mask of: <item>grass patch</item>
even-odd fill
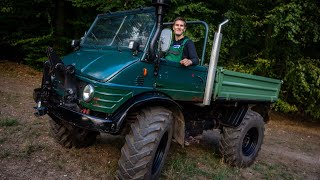
[[[36,144],[29,142],[27,142],[23,147],[21,151],[19,152],[18,156],[21,157],[25,158],[29,156],[33,153],[41,150],[44,149],[44,146],[40,145],[41,144]]]
[[[262,163],[258,163],[253,165],[252,169],[257,172],[263,175],[263,179],[285,179],[289,180],[293,179],[297,179],[297,177],[295,177],[289,172],[288,171],[287,167],[281,164],[272,164]]]
[[[6,127],[15,126],[19,125],[19,123],[16,119],[6,118],[4,119],[0,119],[0,127]]]
[[[2,137],[0,137],[0,144],[3,144],[6,140],[6,138]]]
[[[38,130],[39,131],[35,130],[30,130],[29,137],[33,139],[35,138],[39,138],[37,137],[41,136],[41,132]]]
[[[161,179],[198,179],[201,177],[200,179],[227,179],[238,171],[234,168],[227,165],[222,162],[221,158],[214,154],[213,150],[205,147],[193,147],[181,148],[176,145],[169,151],[171,151],[169,155],[162,174]]]
[[[20,136],[23,136],[25,138],[28,136],[24,134],[24,128],[26,127],[20,126],[11,126],[10,128],[6,128],[5,130],[5,134],[6,133],[8,137],[13,135],[16,134]]]
[[[11,155],[11,152],[9,150],[5,149],[0,149],[0,158],[5,158]]]
[[[59,168],[57,169],[63,170],[64,169],[66,164],[67,164],[67,160],[62,159],[58,159],[60,160],[55,161],[55,166]]]
[[[115,137],[107,136],[109,137],[98,138],[98,142],[92,146],[87,148],[79,149],[74,149],[70,154],[73,159],[77,159],[80,167],[82,171],[88,173],[97,179],[115,179],[109,177],[115,177],[118,166],[118,161],[120,157],[120,146],[123,138],[119,137]],[[96,168],[100,166],[102,168]]]

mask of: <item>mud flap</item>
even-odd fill
[[[241,123],[244,117],[248,110],[248,106],[246,105],[240,105],[242,106],[233,107],[229,107],[224,110],[223,115],[221,120],[221,124],[228,127],[238,127]]]

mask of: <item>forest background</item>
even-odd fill
[[[183,0],[172,0],[164,21],[172,21],[176,16],[181,16],[190,21],[195,20],[206,21],[209,25],[210,29],[206,55],[208,62],[214,34],[218,24],[227,18],[231,22],[223,29],[223,38],[220,52],[219,65],[231,70],[270,77],[283,80],[279,102],[273,105],[273,110],[298,115],[320,121],[320,0],[240,0],[236,1],[232,0]],[[80,39],[89,28],[97,14],[138,8],[152,5],[150,0],[23,0],[1,0],[0,20],[1,24],[0,33],[0,60],[18,61],[36,68],[41,68],[42,64],[47,58],[45,53],[48,46],[52,46],[62,56],[72,51],[70,44],[72,39]],[[196,28],[188,28],[188,34],[196,43],[201,41],[204,32]],[[197,46],[198,55],[201,51],[201,46]]]

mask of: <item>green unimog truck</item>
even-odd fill
[[[217,66],[221,39],[221,28],[227,21],[220,24],[214,40],[209,65],[205,67],[204,60],[208,36],[208,25],[202,21],[195,21],[186,23],[204,26],[203,50],[199,65],[195,66],[185,67],[176,62],[166,60],[162,57],[168,49],[172,38],[171,23],[163,23],[163,16],[169,1],[165,0],[152,0],[154,7],[111,13],[99,14],[81,41],[72,41],[76,50],[61,60],[51,47],[47,51],[49,60],[44,63],[43,78],[41,88],[34,89],[34,98],[37,104],[35,115],[40,116],[47,114],[50,118],[49,122],[53,137],[63,146],[69,148],[73,147],[80,148],[93,144],[99,133],[120,134],[125,135],[125,143],[121,150],[121,155],[117,175],[118,179],[157,179],[164,164],[172,139],[184,147],[185,137],[200,135],[204,130],[217,129],[221,130],[220,150],[225,162],[233,166],[246,167],[253,163],[261,147],[264,136],[264,124],[268,121],[269,105],[277,100],[280,89],[281,81],[264,77],[230,71]]]

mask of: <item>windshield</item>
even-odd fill
[[[140,45],[140,49],[144,47],[146,44],[153,28],[155,24],[155,17],[154,12],[147,12],[149,13],[144,12],[139,14],[122,14],[110,16],[106,15],[99,15],[82,42],[82,45],[86,46],[101,47],[117,47],[128,48],[129,42],[131,40],[137,41]]]

